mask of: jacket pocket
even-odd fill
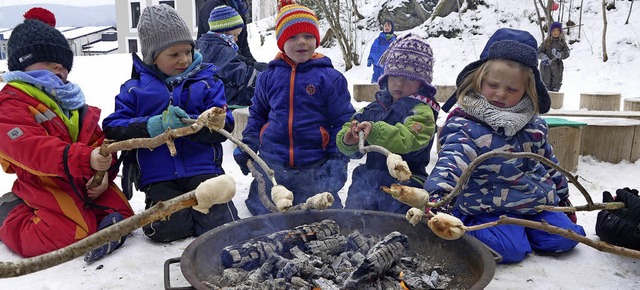
[[[328,131],[321,126],[320,128],[319,128],[322,139],[322,149],[325,150],[330,140],[330,137]]]

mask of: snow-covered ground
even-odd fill
[[[607,12],[608,27],[607,38],[608,62],[602,62],[602,15],[600,1],[584,1],[585,7],[582,22],[581,41],[571,45],[571,56],[565,62],[564,84],[561,91],[565,93],[563,109],[578,110],[580,92],[620,92],[623,98],[640,97],[640,34],[640,7],[635,7],[628,24],[624,25],[631,1],[616,1],[617,9]],[[180,256],[194,238],[167,244],[152,243],[140,230],[136,230],[121,249],[95,264],[88,265],[80,258],[46,270],[16,278],[0,279],[0,289],[159,289],[163,287],[163,264],[167,259]],[[640,285],[640,261],[598,251],[580,243],[571,253],[554,257],[532,254],[521,263],[510,265],[498,265],[494,278],[487,288],[494,289],[638,289]],[[486,41],[493,31],[501,27],[510,27],[529,31],[541,42],[541,36],[536,24],[529,21],[536,13],[530,1],[514,0],[490,0],[491,8],[462,14],[460,24],[457,13],[435,21],[434,26],[461,28],[465,32],[457,39],[433,38],[428,40],[433,49],[436,60],[434,68],[434,84],[453,85],[458,72],[469,62],[476,60]],[[89,103],[102,108],[102,118],[112,112],[119,87],[130,76],[131,58],[127,53],[104,56],[76,57],[69,79],[81,85]],[[600,202],[602,190],[614,191],[622,187],[640,188],[640,162],[612,164],[599,161],[584,155],[579,161],[577,174],[581,183],[596,202]],[[241,174],[231,155],[234,145],[226,141],[223,167],[237,181],[237,193],[234,200],[242,218],[250,218],[244,202],[251,179]],[[278,50],[273,34],[267,36],[264,45],[260,45],[259,31],[268,25],[266,21],[250,24],[250,42],[254,56],[261,61],[271,60]],[[372,68],[361,65],[344,73],[350,84],[369,83]],[[587,237],[598,240],[594,229],[597,212],[578,212],[578,222],[587,230]],[[339,47],[317,49],[332,59],[337,69],[344,72]],[[375,15],[374,7],[380,7],[382,0],[363,0],[360,12],[365,15]],[[187,282],[181,275],[179,267],[175,265],[171,267],[172,286],[187,286]],[[366,39],[362,57],[366,59],[371,43],[379,30],[361,32],[361,39]],[[0,193],[10,191],[14,176],[0,172]],[[16,261],[21,258],[0,244],[0,261]],[[131,201],[134,211],[144,211],[144,195],[137,192]],[[574,205],[586,204],[585,199],[575,187],[571,186],[571,199]],[[410,30],[424,36],[427,25]],[[577,24],[579,15],[573,10],[571,18]],[[344,201],[350,179],[341,192]],[[0,60],[0,71],[6,70],[6,62]],[[477,26],[477,34],[470,33],[472,23]],[[350,162],[350,171],[358,164],[359,160]],[[353,101],[354,106],[361,107],[366,104]],[[573,29],[571,38],[578,33]],[[573,1],[576,6],[582,1]]]

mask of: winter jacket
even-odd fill
[[[568,197],[567,179],[559,172],[534,159],[526,158],[509,159],[501,157],[495,157],[487,160],[475,168],[464,190],[457,195],[454,207],[469,215],[488,213],[500,214],[505,213],[536,214],[535,205],[556,205],[559,201]],[[530,152],[538,154],[556,163],[558,162],[547,139],[548,129],[546,122],[538,116],[533,119],[512,137],[506,137],[501,129],[496,131],[486,124],[478,121],[458,108],[452,112],[442,128],[439,139],[442,145],[437,162],[424,187],[431,195],[431,199],[438,200],[452,191],[465,168],[479,155],[495,150],[511,152]]]
[[[56,103],[43,92],[31,85],[21,82],[10,82],[0,92],[0,147],[0,162],[5,172],[17,174],[11,190],[26,203],[18,206],[11,212],[0,229],[0,240],[12,250],[23,256],[30,257],[46,253],[66,246],[84,238],[95,232],[101,219],[108,214],[107,210],[118,211],[126,218],[134,214],[122,193],[113,182],[117,172],[113,170],[107,175],[110,180],[109,186],[97,199],[88,200],[86,187],[88,181],[96,172],[90,167],[90,153],[104,141],[104,133],[98,125],[100,109],[86,105],[75,111],[71,111],[71,120],[78,126],[77,136],[72,137],[68,125],[73,123],[64,120],[65,116]]]
[[[338,153],[335,137],[341,127],[356,112],[353,108],[345,77],[333,67],[330,58],[316,52],[309,61],[295,65],[284,53],[279,53],[274,60],[269,63],[267,70],[261,73],[258,77],[255,93],[249,111],[248,123],[243,133],[243,141],[254,149],[258,149],[262,157],[273,162],[286,164],[290,167],[302,167],[325,159]]]
[[[541,77],[548,90],[553,91],[558,91],[562,85],[564,65],[562,61],[570,56],[570,50],[564,39],[558,38],[551,38],[549,42],[546,41],[542,42],[538,49],[538,58],[542,59],[545,54],[550,59],[550,65],[544,65],[541,61],[540,68]],[[560,53],[561,58],[557,58],[552,53],[553,49]]]
[[[115,111],[102,121],[107,138],[117,140],[124,140],[134,138],[148,138],[147,122],[150,117],[161,114],[170,105],[180,107],[194,119],[207,109],[214,107],[227,108],[222,81],[213,78],[217,68],[209,64],[203,63],[201,70],[172,88],[166,86],[162,77],[145,65],[135,53],[133,53],[133,77],[121,86],[120,92],[116,97]],[[227,139],[219,133],[204,129],[195,134],[173,140],[177,151],[176,156],[171,156],[168,147],[163,145],[152,150],[146,149],[137,149],[136,159],[141,172],[140,183],[142,187],[151,183],[204,174],[224,174],[221,166],[223,154],[221,143]],[[230,132],[234,126],[233,117],[228,109],[224,129]]]
[[[372,43],[367,62],[373,64],[373,66],[382,69],[384,65],[379,63],[379,60],[382,55],[387,49],[392,42],[397,38],[395,34],[388,40],[385,32],[381,32],[376,40]]]
[[[347,145],[342,141],[345,134],[350,128],[351,119],[360,122],[367,121],[372,122],[372,130],[364,145],[376,145],[384,147],[394,153],[399,154],[407,162],[412,173],[426,177],[426,167],[430,159],[430,151],[436,127],[436,120],[439,106],[433,97],[413,96],[400,98],[394,104],[393,97],[385,90],[376,93],[376,100],[358,112],[347,122],[343,126],[337,136],[338,147],[343,154],[357,158],[363,157],[358,151],[357,144]],[[365,165],[368,169],[375,169],[382,170],[388,173],[385,155],[373,153],[368,155]]]
[[[220,68],[215,75],[224,82],[226,100],[228,105],[250,106],[254,92],[256,79],[259,71],[252,66],[248,65],[239,59],[239,55],[223,38],[216,34],[208,33],[201,36],[197,43],[197,47],[203,56],[203,62],[211,63]]]

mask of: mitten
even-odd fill
[[[555,48],[553,48],[551,52],[552,52],[552,54],[555,58],[560,59],[561,57],[561,55],[559,51]]]
[[[550,61],[549,57],[547,55],[543,55],[541,59],[541,64],[546,66],[550,65],[551,62]]]
[[[247,165],[247,162],[252,159],[250,155],[239,147],[236,147],[235,151],[234,149],[233,155],[234,159],[240,168],[242,173],[245,175],[248,175],[250,171]]]
[[[623,219],[634,226],[637,226],[640,222],[640,198],[638,195],[638,190],[634,189],[624,188],[616,190],[616,196],[615,201],[619,202],[623,202],[625,204],[625,208],[616,210],[611,210],[610,212],[615,215]],[[606,200],[612,199],[610,193],[606,192],[603,195],[603,202],[606,196]]]
[[[161,134],[165,131],[163,127],[162,116],[160,115],[155,115],[157,116],[150,117],[147,122],[147,130],[151,138],[152,138]]]
[[[568,198],[562,199],[564,200],[559,201],[558,206],[565,207],[571,207],[573,206],[569,199]],[[565,213],[571,221],[575,224],[577,224],[577,217],[575,211],[571,212],[565,212]]]
[[[176,106],[170,105],[162,114],[162,125],[164,130],[167,130],[168,128],[173,129],[181,128],[189,125],[184,123],[179,119],[184,118],[189,118],[189,115],[182,109]]]

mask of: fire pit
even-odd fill
[[[211,289],[204,282],[212,281],[217,276],[221,275],[224,269],[220,254],[224,247],[236,244],[260,236],[306,224],[312,223],[327,219],[335,220],[343,233],[348,233],[356,229],[364,235],[376,235],[385,236],[393,231],[397,231],[407,236],[409,249],[424,256],[428,256],[442,265],[442,270],[456,278],[447,285],[451,289],[483,289],[492,280],[495,270],[495,261],[489,249],[476,239],[466,235],[457,240],[447,241],[438,237],[425,225],[411,226],[402,215],[372,211],[335,209],[320,211],[315,210],[299,211],[288,213],[275,213],[245,219],[218,227],[195,239],[187,248],[179,259],[170,259],[165,264],[165,288],[170,289],[168,273],[169,264],[179,261],[182,273],[188,282],[196,289]]]

